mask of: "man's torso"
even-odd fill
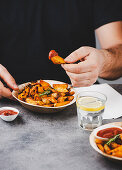
[[[69,80],[63,69],[58,65],[53,65],[48,59],[48,54],[51,49],[53,49],[60,53],[58,54],[64,58],[68,55],[75,50],[82,46],[95,46],[94,34],[93,25],[93,18],[92,1],[88,0],[51,0],[53,1],[47,0],[6,0],[1,2],[0,9],[0,56],[1,64],[3,64],[17,81],[19,83],[21,82],[39,79],[51,79],[60,80],[68,82]]]

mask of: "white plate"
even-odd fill
[[[18,101],[26,108],[33,111],[44,113],[50,113],[57,112],[64,109],[65,108],[73,104],[73,102],[74,104],[76,100],[76,96],[74,93],[74,99],[68,104],[63,106],[55,107],[47,107],[36,105],[30,104],[20,100],[17,98],[19,92],[23,90],[25,86],[27,86],[30,82],[26,83],[25,83],[18,86],[19,87],[19,91],[13,91],[12,94],[14,98]],[[64,82],[57,81],[53,80],[43,80],[45,81],[52,85],[53,84],[64,84]],[[76,91],[73,89],[71,89],[71,91]]]
[[[89,138],[90,144],[93,148],[93,149],[102,155],[112,160],[117,161],[122,161],[122,158],[117,157],[115,156],[109,155],[101,151],[97,146],[95,142],[95,138],[94,131],[93,131],[90,136]],[[109,125],[118,126],[116,127],[121,127],[122,129],[122,122],[113,122],[115,123],[111,123],[104,125],[100,126],[101,128],[105,128],[106,127],[107,129],[108,125]]]

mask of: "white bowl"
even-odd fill
[[[108,124],[101,126],[93,130],[93,131],[95,138],[105,141],[109,140],[109,138],[104,138],[97,136],[98,131],[108,128],[113,128],[114,127],[118,128],[122,130],[122,127],[114,125]]]
[[[74,104],[76,100],[76,96],[74,93],[74,98],[69,104],[57,107],[48,107],[36,105],[30,104],[21,100],[19,100],[17,96],[19,95],[17,94],[23,90],[25,86],[27,86],[30,82],[27,83],[25,83],[18,86],[19,87],[19,91],[13,91],[12,94],[14,98],[18,101],[26,108],[33,111],[43,113],[51,113],[60,111],[69,106],[73,104],[73,102]],[[64,84],[64,82],[57,81],[53,80],[43,80],[45,81],[52,85],[53,84]],[[72,87],[71,91],[75,91]],[[70,85],[69,86],[70,88]]]
[[[101,151],[97,146],[95,142],[95,138],[96,138],[94,134],[94,131],[90,134],[89,139],[90,145],[92,146],[95,151],[99,153],[105,157],[110,159],[114,161],[117,161],[122,162],[122,158],[117,157],[115,156],[109,155]],[[122,122],[113,122],[115,123],[111,123],[104,125],[100,126],[102,127],[106,127],[110,125],[114,126],[115,127],[116,126],[120,128],[122,128]]]
[[[0,111],[5,110],[12,110],[16,112],[17,112],[17,114],[8,116],[2,115],[0,115],[1,119],[5,120],[3,121],[8,121],[8,122],[12,121],[18,116],[19,112],[19,110],[15,108],[11,107],[2,107],[1,106]]]

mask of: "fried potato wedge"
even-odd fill
[[[50,104],[51,103],[49,99],[49,97],[43,97],[42,100],[42,102],[46,105]]]
[[[30,98],[26,98],[26,102],[30,104],[37,105],[38,104],[36,100],[35,102],[32,98],[28,97]]]
[[[72,101],[74,98],[74,96],[67,96],[68,101]]]
[[[51,50],[49,53],[49,57],[48,57],[50,61],[52,57],[57,56],[58,56],[58,54],[55,50]]]
[[[59,95],[57,92],[55,92],[51,94],[51,97],[53,97],[57,99]]]
[[[57,52],[55,50],[51,50],[49,53],[49,60],[50,60],[55,64],[62,64],[66,63],[63,58],[59,56]]]
[[[30,90],[30,95],[35,95],[33,94],[37,93],[37,85],[33,86]]]
[[[67,95],[71,96],[75,94],[75,92],[73,91],[71,91],[67,93],[69,94]]]
[[[95,139],[96,144],[103,144],[103,141],[99,139]]]
[[[115,156],[122,158],[122,152],[120,151],[116,152],[113,152],[112,155]]]
[[[46,87],[44,86],[50,87],[51,85],[43,80],[40,80],[40,83],[42,87]]]
[[[43,87],[39,86],[38,87],[38,93],[40,93],[44,92],[44,91]]]
[[[29,87],[25,87],[25,90],[23,92],[27,94],[29,94],[30,90],[30,88]]]
[[[41,101],[37,101],[37,104],[41,106],[43,106],[45,104]]]
[[[114,149],[120,146],[120,145],[114,142],[111,142],[111,147]]]
[[[57,91],[60,92],[64,92],[64,93],[68,92],[68,91],[67,87],[68,89],[68,84],[53,84],[53,88]]]
[[[103,152],[104,152],[104,148],[101,144],[97,144],[98,148]]]
[[[51,58],[51,61],[55,64],[65,64],[66,63],[62,57],[58,56],[55,56]]]
[[[64,102],[67,98],[67,96],[65,97],[62,96],[58,98],[57,101],[59,103],[60,103]]]
[[[54,107],[57,107],[65,105],[70,103],[70,101],[65,101],[61,103],[56,103],[55,102]]]
[[[106,152],[108,154],[110,154],[111,149],[109,147],[106,143],[104,146],[105,153]]]
[[[118,151],[122,152],[122,145],[112,150],[110,150],[110,153],[117,152]]]
[[[53,103],[57,103],[57,100],[53,97],[49,97],[50,102]]]
[[[28,94],[27,94],[23,92],[24,93],[20,93],[18,96],[18,100],[19,99],[23,101],[26,99]]]
[[[61,93],[60,91],[59,96],[66,96],[66,93],[62,92]]]
[[[50,86],[44,86],[43,89],[46,90],[50,90],[54,93],[57,91]]]

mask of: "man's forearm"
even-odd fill
[[[100,72],[99,77],[106,79],[112,79],[110,80],[116,79],[122,76],[122,44],[120,44],[118,45],[107,49],[103,49],[99,51],[103,52],[104,62],[104,63]]]

